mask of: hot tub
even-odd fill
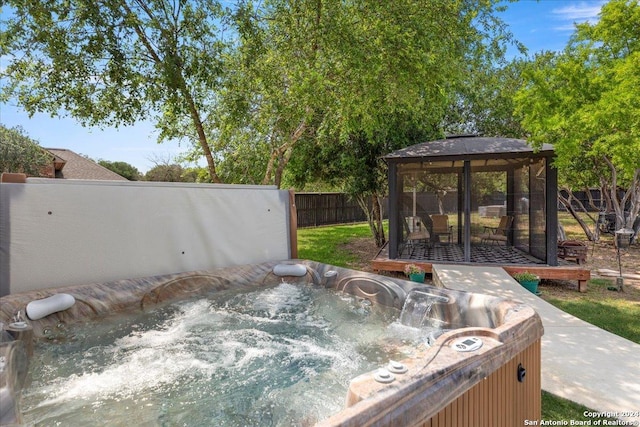
[[[424,345],[415,346],[409,351],[390,351],[400,356],[400,360],[381,360],[375,368],[348,379],[342,407],[322,419],[306,418],[299,423],[327,426],[404,425],[443,425],[503,426],[524,425],[524,420],[540,420],[540,341],[543,331],[539,317],[530,307],[500,298],[433,287],[393,278],[341,268],[306,260],[285,261],[76,286],[17,294],[0,298],[0,320],[5,326],[0,343],[0,420],[5,426],[22,422],[20,392],[29,390],[27,364],[35,343],[64,340],[67,328],[75,324],[111,317],[116,313],[146,312],[174,301],[199,299],[223,292],[252,290],[277,286],[284,281],[312,288],[330,288],[376,306],[391,307],[399,318],[417,330],[425,330]],[[76,302],[71,308],[51,314],[38,320],[27,320],[25,327],[15,327],[14,318],[19,311],[23,317],[28,303],[62,293],[72,295]],[[306,314],[294,319],[304,321]]]

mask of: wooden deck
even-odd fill
[[[372,269],[376,271],[383,271],[402,272],[407,264],[411,263],[422,266],[427,273],[432,273],[432,264],[454,264],[500,266],[510,274],[526,270],[537,275],[543,279],[560,280],[577,280],[579,292],[586,292],[587,282],[590,278],[590,270],[573,263],[559,260],[559,266],[550,266],[514,248],[494,245],[472,245],[471,263],[465,263],[461,246],[454,244],[415,245],[405,250],[398,259],[388,259],[388,243],[378,253],[371,263]]]

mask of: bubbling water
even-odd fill
[[[429,332],[401,325],[397,309],[369,305],[368,301],[311,286],[285,283],[244,293],[222,292],[212,297],[180,302],[137,315],[123,315],[81,327],[69,327],[70,338],[62,342],[39,345],[31,369],[32,385],[22,393],[25,422],[30,425],[86,425],[107,423],[111,425],[195,425],[256,426],[311,425],[342,409],[350,379],[362,373],[379,368],[392,359],[407,357],[428,339]]]

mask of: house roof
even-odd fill
[[[531,156],[537,153],[544,155],[552,155],[554,149],[551,144],[544,144],[539,151],[534,151],[533,147],[525,140],[509,138],[501,138],[470,136],[457,136],[453,137],[421,143],[397,150],[383,157],[388,160],[419,158],[447,159],[452,158],[481,158],[504,157],[519,155]]]
[[[95,162],[67,149],[51,148],[44,148],[54,156],[55,178],[68,179],[105,180],[128,180],[116,173],[102,166]]]

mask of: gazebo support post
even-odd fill
[[[462,172],[458,172],[457,177],[457,206],[464,206],[464,175]],[[461,209],[457,209],[457,231],[456,229],[457,237],[457,242],[463,241],[464,235],[464,231],[461,226],[464,222],[464,213]]]
[[[512,216],[514,219],[517,218],[516,213],[516,199],[515,201],[516,193],[515,171],[512,167],[507,170],[506,191],[507,189],[506,204],[506,214]],[[517,220],[514,220],[508,232],[507,237],[507,246],[514,246],[514,228],[516,224]]]
[[[557,249],[557,232],[558,226],[557,203],[557,190],[558,186],[557,169],[551,166],[550,159],[545,159],[546,177],[545,186],[546,204],[546,225],[547,247],[546,249],[547,257],[546,261],[549,266],[558,266]]]
[[[388,212],[389,220],[389,257],[395,260],[398,256],[398,247],[402,234],[400,219],[399,199],[402,194],[401,184],[399,182],[397,171],[397,164],[394,162],[388,162],[388,168],[389,206]]]
[[[471,262],[471,161],[465,159],[463,168],[464,178],[464,258],[465,262]]]

